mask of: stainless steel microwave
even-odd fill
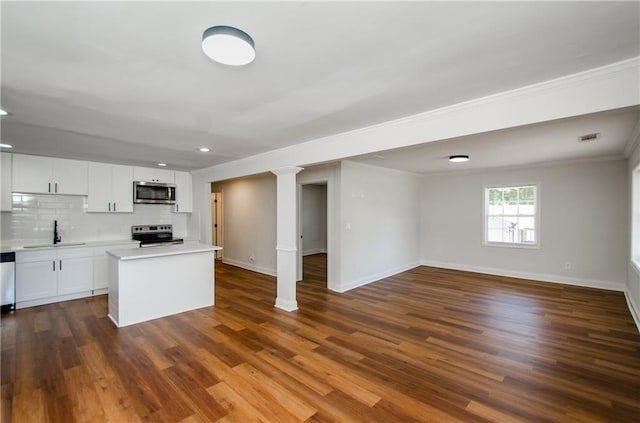
[[[137,204],[176,204],[176,184],[152,182],[134,181],[134,197],[133,202]]]

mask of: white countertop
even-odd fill
[[[2,244],[0,247],[0,252],[34,251],[39,251],[51,249],[72,248],[88,248],[112,245],[121,245],[130,244],[132,249],[138,247],[139,242],[131,239],[123,239],[119,240],[91,241],[82,241],[74,242],[76,241],[62,242],[54,246],[51,244],[33,242],[31,249],[28,245]],[[184,243],[190,243],[200,240],[193,238],[184,238]],[[35,244],[38,246],[34,248]]]
[[[168,256],[206,252],[210,252],[222,250],[222,247],[215,246],[198,243],[189,243],[187,244],[182,244],[166,246],[159,246],[143,248],[132,248],[107,251],[107,254],[121,260],[132,260]]]
[[[120,245],[129,244],[135,247],[140,242],[129,239],[125,239],[123,240],[93,241],[63,242],[55,246],[52,244],[37,243],[29,244],[37,247],[34,247],[29,248],[29,245],[3,245],[0,248],[2,252],[33,251],[39,251],[51,249],[72,248],[89,248],[110,245]]]

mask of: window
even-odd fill
[[[538,185],[530,185],[499,187],[485,187],[485,217],[484,221],[485,227],[485,244],[496,244],[526,246],[537,246],[539,237],[538,232]]]

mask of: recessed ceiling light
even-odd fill
[[[8,112],[3,109],[0,109],[0,116],[4,116],[8,115]]]
[[[456,163],[469,161],[470,159],[468,155],[453,155],[448,157],[450,162],[454,162]]]
[[[157,165],[161,167],[165,167],[168,165],[165,163],[158,163]]]
[[[199,148],[199,151],[202,152],[210,152],[211,150],[210,148],[206,147],[203,147]]]
[[[1,143],[0,144],[0,148],[13,148],[13,146],[9,144]]]
[[[210,58],[215,61],[226,65],[237,66],[241,66],[251,63],[255,57],[255,45],[253,40],[248,34],[241,30],[230,26],[213,26],[204,31],[201,44],[203,52]]]

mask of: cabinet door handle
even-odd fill
[[[59,260],[59,270],[62,271],[62,260]]]
[[[55,183],[55,191],[57,194],[58,190],[58,185],[59,184]]]
[[[50,194],[51,190],[51,183],[48,183],[48,191]]]
[[[179,204],[176,204],[176,212],[179,212]]]
[[[109,201],[108,206],[108,210],[110,213],[111,209],[111,204]]]
[[[55,260],[53,260],[53,270],[55,273]]]
[[[114,208],[113,206],[114,211],[113,209],[114,213],[116,210],[116,204],[114,201]]]

